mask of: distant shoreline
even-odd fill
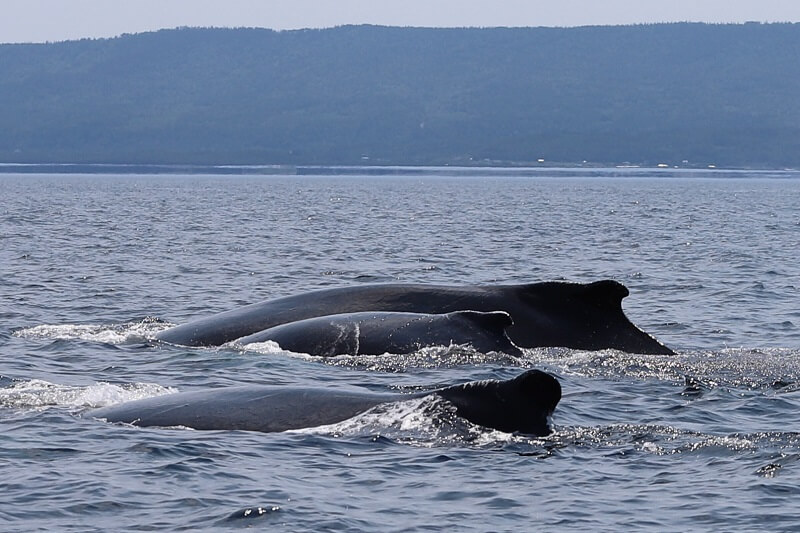
[[[383,175],[391,165],[482,167],[589,167],[627,165],[667,168],[800,169],[800,61],[800,24],[721,25],[680,23],[635,26],[560,28],[413,28],[360,25],[310,31],[276,32],[266,30],[183,28],[106,39],[35,45],[0,45],[0,163],[129,163],[142,165],[132,170],[114,166],[113,172],[183,173],[209,172],[231,174],[243,172],[266,174],[307,171],[330,173],[329,166],[380,166]]]
[[[152,164],[9,163],[0,163],[0,174],[8,174],[119,175],[207,175],[230,176],[242,175],[253,176],[425,176],[458,177],[670,177],[794,177],[800,177],[800,169],[678,167],[625,165],[611,166],[570,166],[566,165],[506,166],[416,166],[395,165],[389,166],[365,165],[204,165]]]

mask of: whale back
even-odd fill
[[[541,435],[549,433],[547,418],[555,408],[562,393],[556,378],[537,370],[530,370],[513,379],[505,381],[486,380],[411,394],[388,393],[383,394],[362,390],[344,390],[332,388],[297,388],[261,385],[253,385],[174,393],[124,403],[90,411],[89,416],[111,422],[121,422],[139,426],[186,427],[201,430],[243,430],[265,432],[276,432],[334,424],[350,418],[381,404],[436,394],[455,405],[457,415],[484,427],[505,431]]]
[[[506,311],[515,322],[507,328],[508,335],[517,346],[528,348],[554,346],[593,350],[611,348],[636,353],[671,354],[671,350],[631,323],[622,312],[621,300],[629,293],[622,284],[610,279],[587,284],[559,282],[546,282],[521,285],[468,286],[459,287],[415,284],[383,284],[324,289],[262,302],[203,318],[159,332],[156,339],[175,344],[197,346],[216,346],[282,324],[325,315],[371,311],[407,312],[437,314],[468,310],[491,312]]]
[[[519,356],[521,352],[508,337],[505,329],[512,324],[510,316],[504,312],[457,311],[445,314],[433,314],[394,312],[361,312],[321,316],[278,325],[237,340],[240,345],[269,341],[276,342],[283,350],[325,357],[340,355],[378,355],[386,353],[401,354],[412,353],[420,349],[433,346],[468,345],[483,353],[498,352]]]
[[[261,385],[250,385],[174,393],[124,403],[90,411],[91,416],[113,422],[121,422],[144,427],[185,427],[200,430],[243,430],[265,432],[277,432],[337,423],[357,415],[377,405],[403,398],[397,394],[387,394],[319,388],[297,388]]]

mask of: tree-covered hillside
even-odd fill
[[[688,23],[610,27],[554,28],[433,29],[362,26],[279,32],[255,29],[179,29],[97,40],[0,46],[0,162],[48,162],[336,164],[470,164],[487,160],[524,163],[538,160],[569,162],[676,164],[783,167],[800,166],[800,24],[705,25]]]

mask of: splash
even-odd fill
[[[236,349],[270,355],[277,354],[284,354],[289,353],[281,348],[277,342],[268,340],[268,341],[243,344],[239,344],[235,341],[226,344],[229,346]]]
[[[123,344],[143,342],[154,338],[157,333],[172,326],[172,324],[153,318],[144,318],[146,319],[120,324],[74,324],[40,325],[15,331],[13,335],[17,337],[31,339],[74,340],[79,340],[116,345]]]
[[[644,381],[650,379],[686,383],[689,388],[701,393],[703,389],[722,387],[740,387],[748,389],[772,389],[782,392],[790,392],[800,388],[800,354],[799,350],[777,348],[763,349],[726,349],[718,351],[698,351],[667,355],[631,354],[614,350],[588,351],[549,348],[545,349],[525,349],[523,358],[528,366],[544,364],[560,369],[563,373],[595,378],[610,378],[626,377]]]
[[[91,408],[100,407],[160,395],[177,392],[177,389],[162,386],[157,384],[139,383],[127,385],[118,385],[105,382],[100,382],[85,386],[72,386],[56,384],[41,380],[15,381],[11,386],[0,388],[0,407],[11,408],[44,408],[48,407]]]
[[[475,365],[487,365],[520,366],[520,359],[514,356],[498,352],[482,353],[467,345],[452,344],[448,346],[435,346],[425,347],[408,354],[358,355],[354,356],[344,355],[331,358],[326,358],[324,362],[330,365],[374,371],[385,372],[404,372],[415,369],[446,368]]]
[[[519,442],[537,444],[544,441],[529,436],[513,434],[481,427],[457,416],[454,408],[448,401],[434,395],[418,398],[411,398],[407,400],[382,404],[349,419],[334,424],[289,431],[293,433],[328,435],[338,437],[350,437],[369,436],[375,438],[387,438],[400,443],[428,448],[437,446],[466,445],[478,447],[486,447]]]
[[[313,356],[309,354],[289,351],[282,348],[274,341],[243,344],[234,341],[224,345],[237,350],[268,355],[282,355],[323,363],[328,365],[382,372],[404,372],[412,369],[454,367],[472,365],[492,364],[516,366],[521,365],[519,357],[497,352],[481,353],[467,345],[432,346],[423,348],[408,354],[399,354],[385,353],[377,355],[355,355]]]

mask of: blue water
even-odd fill
[[[800,177],[795,173],[673,173],[564,171],[508,176],[501,172],[408,176],[153,176],[0,174],[0,531],[229,530],[252,527],[282,531],[474,531],[588,530],[797,531],[800,525],[800,362]],[[615,278],[632,290],[623,304],[629,319],[679,352],[674,356],[649,356],[555,348],[528,350],[521,359],[443,348],[405,356],[342,357],[327,361],[280,352],[153,346],[146,339],[169,325],[261,300],[323,287],[390,281],[442,283],[510,283],[562,279],[583,282]],[[565,394],[554,416],[555,434],[540,439],[488,431],[452,417],[426,399],[385,406],[334,426],[280,434],[131,427],[106,423],[81,415],[90,408],[171,392],[246,383],[353,387],[387,391],[489,378],[509,378],[532,366],[557,375]]]

